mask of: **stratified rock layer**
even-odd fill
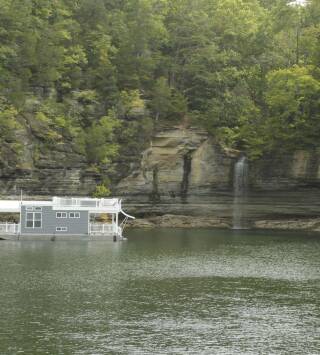
[[[179,215],[206,216],[212,218],[221,218],[231,226],[233,206],[233,184],[234,166],[240,152],[224,150],[211,138],[207,136],[205,132],[194,129],[173,129],[167,131],[163,131],[155,136],[149,149],[143,153],[140,168],[118,183],[116,190],[118,195],[124,196],[126,204],[130,206],[131,212],[139,216],[162,215],[168,214]],[[244,206],[246,219],[249,226],[258,226],[255,222],[261,220],[278,220],[282,219],[316,217],[320,211],[320,162],[319,155],[313,152],[297,151],[293,155],[283,156],[271,156],[249,163],[249,183],[248,196]]]
[[[195,225],[208,223],[212,225],[232,226],[234,195],[233,191],[234,167],[240,152],[224,149],[203,131],[195,128],[176,128],[162,131],[155,135],[148,149],[143,152],[140,160],[136,156],[134,163],[122,156],[114,165],[115,175],[119,181],[113,187],[114,194],[123,198],[127,210],[137,216],[144,217],[170,215],[166,220],[154,224],[169,225],[174,216],[182,215],[182,222],[175,219],[173,225],[193,225],[186,220],[187,216],[204,217]],[[320,213],[320,153],[309,151],[297,151],[290,155],[266,156],[259,160],[249,163],[249,178],[248,195],[243,206],[245,211],[246,225],[258,228],[269,228],[283,226],[308,229],[305,220],[309,226],[315,220],[314,229],[318,228],[316,220]],[[76,195],[81,196],[90,195],[103,176],[95,171],[89,169],[83,156],[72,149],[70,143],[54,144],[49,147],[38,136],[31,139],[26,127],[26,131],[21,131],[21,140],[24,144],[23,160],[18,164],[0,167],[0,188],[3,196],[19,196],[21,188],[28,196]]]

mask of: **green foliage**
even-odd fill
[[[150,106],[154,114],[155,120],[164,119],[179,120],[183,118],[188,111],[188,105],[186,97],[178,91],[170,87],[166,78],[164,77],[159,77],[156,82],[153,91],[153,97],[151,101]]]
[[[24,123],[42,143],[48,146],[68,143],[74,151],[84,156],[90,164],[98,169],[116,160],[119,154],[137,156],[146,145],[153,131],[163,123],[170,125],[182,120],[185,124],[192,117],[192,123],[203,127],[224,145],[246,151],[250,157],[257,158],[266,152],[278,149],[294,150],[298,147],[317,147],[319,131],[320,6],[318,0],[310,0],[305,7],[289,6],[287,0],[120,0],[78,0],[34,0],[30,1],[0,0],[0,132],[4,160],[9,150],[18,156],[21,146],[17,134]]]
[[[119,117],[123,119],[131,119],[129,118],[136,115],[138,116],[143,115],[145,110],[145,101],[141,98],[141,94],[139,90],[129,90],[127,91],[122,91],[119,96],[119,98],[116,105],[116,112],[118,116]]]
[[[88,162],[92,164],[106,164],[110,162],[110,160],[116,157],[118,152],[118,144],[115,143],[114,130],[119,126],[119,122],[115,116],[114,111],[109,111],[108,115],[101,118],[98,122],[94,122],[91,127],[88,128],[86,132],[85,139],[86,151]]]
[[[318,144],[317,139],[320,133],[320,81],[312,75],[312,68],[295,66],[291,68],[279,70],[270,73],[267,78],[268,82],[268,89],[266,95],[266,100],[270,111],[270,115],[267,120],[266,131],[268,135],[268,144],[272,146],[281,147],[281,142],[284,142],[293,148],[306,147],[312,148]]]
[[[17,116],[18,112],[15,108],[11,106],[6,106],[8,107],[3,107],[1,111],[0,112],[0,134],[2,138],[6,138],[4,139],[9,142],[14,140],[15,130],[19,128],[20,125],[17,121]]]
[[[151,105],[152,108],[155,114],[156,120],[160,118],[165,118],[170,110],[171,102],[171,89],[168,84],[167,79],[164,77],[160,77],[156,81],[153,93],[153,99]]]
[[[95,198],[102,198],[110,196],[111,192],[109,188],[103,184],[96,186],[95,190],[92,195]]]
[[[18,121],[18,113],[16,109],[12,106],[5,103],[5,101],[0,102],[0,164],[4,164],[8,157],[13,162],[17,159],[22,149],[22,144],[16,138],[16,132],[22,127]]]
[[[154,125],[153,120],[149,117],[144,117],[138,120],[132,120],[127,123],[120,128],[122,132],[119,132],[119,152],[120,156],[130,157],[134,157],[140,154],[143,150],[147,148],[154,129]]]

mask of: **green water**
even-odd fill
[[[0,354],[226,354],[320,354],[320,235],[286,234],[200,230],[177,230],[164,229],[151,231],[127,230],[128,242],[68,242],[32,241],[18,242],[0,241]]]

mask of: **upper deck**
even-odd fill
[[[53,197],[52,204],[54,210],[85,210],[91,212],[119,213],[121,210],[121,200],[114,198],[110,199],[100,198],[102,199],[96,198],[81,198]]]
[[[0,200],[0,212],[5,213],[19,213],[21,209],[21,206],[52,206],[52,210],[71,210],[88,211],[91,213],[119,213],[121,210],[121,200],[114,198],[109,199],[101,198],[91,198],[83,197],[85,198],[61,197],[53,197],[51,201],[42,201],[30,200],[26,201],[14,200]]]

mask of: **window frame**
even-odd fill
[[[42,227],[42,212],[36,211],[29,212],[31,211],[27,212],[26,211],[25,222],[25,228],[32,229],[41,229]],[[35,226],[36,222],[40,222],[40,226]],[[29,219],[27,214],[32,215],[32,219]],[[39,214],[40,216],[41,217],[36,219],[36,214]],[[28,222],[31,222],[32,226],[28,226]]]
[[[27,206],[25,207],[26,211],[33,211],[37,212],[42,211],[42,207],[38,206]]]
[[[80,212],[69,212],[69,218],[74,219],[80,219]]]
[[[56,232],[68,232],[68,227],[64,226],[56,226]]]
[[[68,216],[67,212],[56,212],[56,218],[59,219],[64,219],[68,218]],[[58,216],[59,213],[61,216]]]

